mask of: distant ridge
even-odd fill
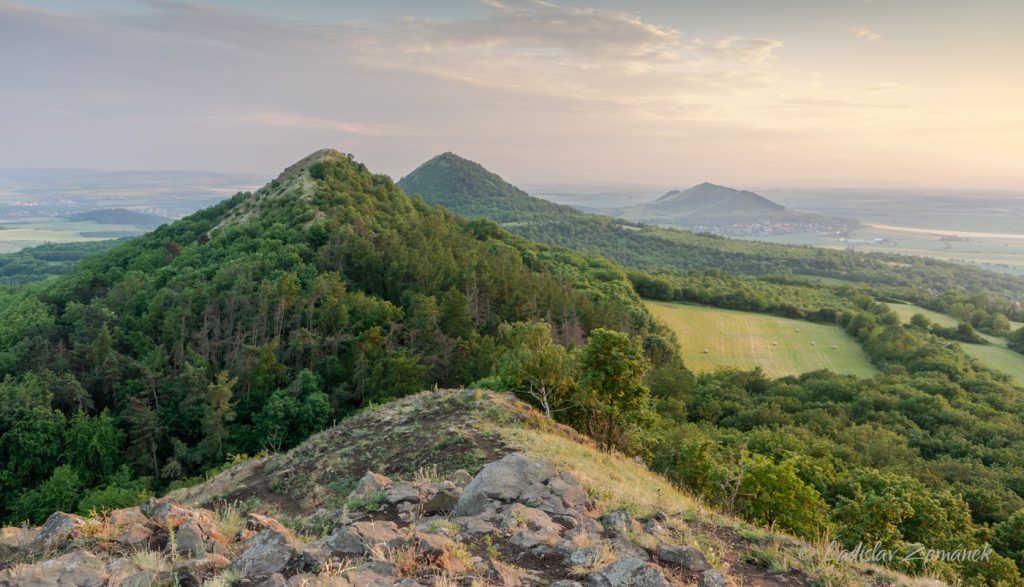
[[[663,225],[731,236],[760,236],[793,232],[833,233],[848,229],[851,222],[788,210],[783,206],[751,191],[739,190],[711,183],[705,182],[684,190],[673,190],[666,193],[653,202],[604,212],[610,215],[632,221]]]
[[[168,218],[154,214],[139,212],[122,208],[113,208],[109,209],[100,209],[77,213],[68,218],[73,221],[91,221],[103,224],[110,224],[131,225],[145,229],[155,228],[170,221]]]

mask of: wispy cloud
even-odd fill
[[[849,32],[855,36],[861,39],[872,41],[880,39],[881,35],[869,29],[860,27],[853,26],[848,29]]]

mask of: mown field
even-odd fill
[[[1002,338],[981,334],[985,339],[989,341],[989,345],[959,343],[966,353],[991,368],[1005,373],[1014,377],[1019,382],[1024,383],[1024,356],[1007,348],[1007,341]],[[888,304],[904,321],[909,321],[913,315],[919,313],[924,315],[932,321],[943,326],[955,326],[959,323],[954,317],[909,304]],[[1015,329],[1021,327],[1021,323],[1012,323]]]
[[[794,375],[821,369],[827,369],[840,373],[869,377],[877,372],[857,342],[838,327],[754,313],[664,302],[648,301],[647,305],[654,315],[677,333],[681,346],[684,360],[689,368],[699,372],[711,371],[723,367],[731,367],[747,369],[759,366],[770,376]]]
[[[90,221],[75,221],[56,217],[52,218],[25,218],[0,220],[0,253],[12,253],[28,247],[50,242],[56,243],[94,241],[140,235],[146,231],[133,225],[125,224],[107,224]]]

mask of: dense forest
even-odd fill
[[[0,286],[23,284],[41,280],[51,276],[64,275],[71,272],[75,265],[81,260],[104,252],[123,242],[123,239],[73,243],[50,243],[29,248],[14,253],[0,254]]]
[[[53,510],[85,511],[132,504],[172,487],[189,484],[247,454],[288,449],[335,420],[366,406],[434,386],[474,386],[514,392],[544,412],[592,437],[601,447],[637,456],[674,481],[730,513],[815,541],[832,537],[850,549],[860,541],[905,550],[915,544],[951,549],[991,544],[997,552],[984,564],[893,562],[895,566],[977,586],[1020,585],[1024,553],[1024,389],[968,357],[921,315],[904,324],[881,300],[914,298],[988,331],[1013,315],[1013,279],[955,267],[922,265],[897,271],[872,257],[825,255],[857,276],[879,276],[880,282],[826,287],[785,273],[818,254],[696,235],[636,227],[545,203],[519,207],[525,193],[507,192],[505,216],[467,220],[406,194],[387,179],[338,152],[324,151],[302,160],[268,185],[81,261],[70,275],[0,291],[0,517],[39,522]],[[657,326],[639,297],[686,301],[838,324],[859,341],[881,373],[870,379],[818,372],[772,380],[756,370],[696,374],[687,369],[674,335]],[[572,229],[557,238],[587,251],[612,232],[633,241],[631,270],[599,256],[534,243],[512,233],[509,215]],[[944,294],[917,287],[947,273],[968,277],[964,288]],[[452,174],[461,199],[487,210],[458,172]],[[1001,293],[977,293],[991,279]]]

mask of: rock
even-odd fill
[[[331,535],[315,544],[324,549],[330,556],[359,556],[369,552],[370,548],[381,543],[393,546],[401,543],[402,537],[395,522],[387,521],[378,521],[374,522],[361,522],[336,529]]]
[[[290,531],[274,518],[254,513],[249,513],[246,518],[246,528],[257,532],[266,529],[271,529],[281,533],[289,532]]]
[[[388,477],[372,472],[367,472],[357,483],[355,489],[349,494],[348,499],[355,499],[364,498],[373,494],[382,493],[393,482]]]
[[[474,516],[486,510],[489,501],[511,502],[516,500],[534,484],[542,484],[553,476],[552,468],[546,463],[526,456],[520,453],[514,453],[484,467],[481,471],[465,489],[458,501],[455,511],[457,516]]]
[[[430,498],[423,502],[421,510],[425,514],[449,513],[454,510],[458,502],[461,492],[453,483],[448,485],[440,487]]]
[[[396,482],[387,487],[384,492],[386,502],[391,505],[397,505],[401,503],[417,503],[420,501],[419,490],[416,486],[406,482]]]
[[[153,531],[146,526],[136,523],[122,530],[114,540],[124,548],[143,548],[148,545],[153,536]]]
[[[484,578],[489,580],[493,584],[500,587],[518,587],[523,583],[516,569],[500,561],[489,558],[485,565],[486,567],[483,573]]]
[[[353,587],[349,581],[342,577],[324,576],[317,576],[312,574],[304,573],[288,578],[287,587]]]
[[[623,558],[588,576],[586,583],[587,587],[672,587],[672,583],[668,581],[657,566],[637,558]]]
[[[472,481],[473,477],[464,469],[460,469],[455,471],[448,476],[448,480],[450,481],[460,488],[465,488]]]
[[[381,562],[371,562],[345,574],[345,578],[352,586],[367,587],[392,587],[401,579],[401,575],[397,567],[391,563]]]
[[[273,574],[247,577],[239,581],[232,583],[232,587],[285,587],[287,583],[285,577],[279,573],[271,573]]]
[[[135,524],[146,524],[148,521],[141,508],[136,506],[127,508],[117,509],[110,512],[109,517],[110,522],[115,526],[123,526]]]
[[[209,553],[200,557],[189,560],[178,566],[194,574],[207,576],[212,575],[224,568],[230,566],[231,562],[225,556],[211,553]]]
[[[520,501],[530,504],[552,515],[564,515],[579,518],[585,514],[591,507],[590,500],[585,490],[576,478],[568,472],[562,471],[550,479],[545,486],[534,486],[520,496]]]
[[[35,529],[15,527],[4,527],[0,529],[0,559],[4,558],[16,552],[27,548],[36,538],[41,530]]]
[[[57,512],[49,516],[41,528],[38,534],[33,540],[29,547],[35,548],[44,547],[56,541],[66,539],[78,529],[84,527],[87,523],[84,519],[76,515],[61,512]]]
[[[108,574],[102,560],[90,552],[82,550],[76,550],[56,558],[30,565],[23,565],[0,572],[0,587],[100,587],[106,584]]]
[[[681,546],[660,544],[657,548],[657,558],[662,561],[680,566],[688,570],[699,573],[712,569],[705,555],[699,550],[690,546]]]
[[[561,526],[553,522],[544,511],[518,503],[503,507],[498,517],[500,528],[515,531],[510,538],[510,543],[519,548],[528,549],[541,545],[553,545],[560,540]]]
[[[262,575],[270,575],[279,572],[284,569],[299,550],[299,544],[291,532],[286,530],[282,531],[269,527],[260,531],[248,542],[246,550],[232,563],[231,567],[245,576]]]
[[[698,587],[726,587],[727,583],[726,579],[719,573],[712,569],[702,572],[698,583]]]
[[[566,564],[579,567],[588,568],[592,567],[600,562],[602,555],[602,549],[597,546],[569,550],[565,558]]]
[[[445,555],[451,548],[455,546],[455,542],[447,537],[440,534],[434,534],[419,532],[415,532],[414,539],[416,540],[417,548],[420,552],[429,557],[434,558]]]
[[[602,524],[613,534],[617,536],[626,536],[630,533],[641,533],[642,527],[627,512],[620,510],[616,510],[606,514],[601,517]]]
[[[203,532],[193,520],[187,520],[180,525],[174,532],[174,546],[178,554],[188,558],[200,556],[206,553],[206,547]],[[168,543],[168,549],[172,545]]]
[[[567,580],[561,580],[551,584],[549,587],[583,587],[582,584],[575,581]]]

